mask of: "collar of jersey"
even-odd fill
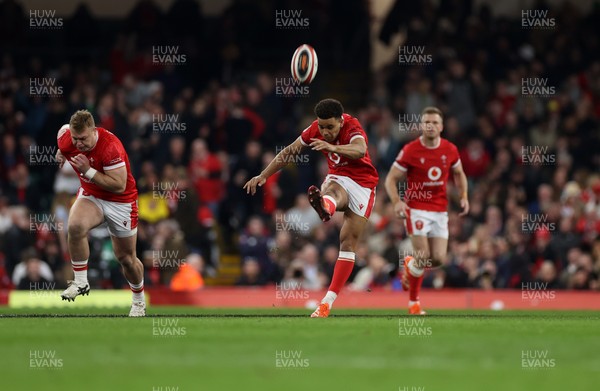
[[[442,137],[438,138],[438,142],[436,146],[432,147],[427,146],[423,141],[422,136],[418,138],[422,146],[428,149],[436,149],[440,146],[441,142],[441,138]]]

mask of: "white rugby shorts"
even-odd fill
[[[363,187],[350,178],[346,176],[332,174],[327,175],[323,184],[330,182],[335,182],[341,186],[345,190],[348,195],[349,209],[356,214],[362,217],[369,218],[375,202],[376,193],[375,188],[369,188]]]
[[[87,199],[94,203],[101,211],[104,215],[104,219],[107,224],[110,235],[117,237],[129,237],[135,235],[137,232],[138,216],[138,209],[137,200],[130,203],[124,203],[108,201],[100,199],[92,195],[84,195],[81,187],[78,193],[77,198]]]
[[[449,235],[448,230],[448,212],[441,212],[427,211],[416,209],[408,209],[406,214],[405,225],[408,235],[424,236],[429,237],[438,237],[447,239]]]

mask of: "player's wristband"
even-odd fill
[[[468,196],[467,192],[464,192],[463,194],[462,192],[461,199],[467,199],[468,197]]]
[[[97,172],[97,170],[93,168],[90,167],[84,174],[85,177],[90,180],[94,177]]]

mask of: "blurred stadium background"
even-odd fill
[[[449,257],[444,268],[429,273],[423,285],[431,291],[462,288],[492,291],[537,286],[547,290],[600,290],[600,253],[600,69],[598,33],[599,3],[591,1],[437,1],[349,0],[309,1],[157,0],[63,1],[5,0],[0,3],[0,288],[5,301],[10,290],[30,290],[33,283],[62,289],[72,274],[66,244],[66,218],[79,182],[69,164],[60,170],[54,160],[57,131],[76,109],[86,108],[94,114],[97,125],[113,131],[126,147],[139,190],[138,256],[145,262],[147,287],[174,291],[207,292],[214,286],[299,286],[310,292],[327,288],[337,256],[340,218],[323,225],[306,200],[305,191],[312,184],[320,184],[328,167],[321,157],[308,151],[268,181],[256,197],[248,197],[241,187],[314,119],[312,107],[325,96],[341,100],[347,112],[358,118],[369,136],[370,153],[382,179],[402,146],[418,135],[413,125],[424,106],[437,105],[445,112],[445,137],[457,144],[469,183],[470,215],[459,219],[456,212],[458,195],[451,185]],[[399,291],[398,258],[411,250],[402,222],[395,219],[381,179],[376,205],[366,234],[356,252],[357,262],[348,288],[357,291]],[[126,288],[105,229],[99,228],[92,234],[89,278],[94,290]],[[302,42],[314,46],[320,59],[317,78],[307,89],[292,85],[289,73],[291,54]],[[402,307],[408,298],[398,295],[394,300]]]

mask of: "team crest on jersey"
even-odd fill
[[[417,230],[422,230],[424,225],[423,221],[421,220],[416,220],[415,222],[415,226]]]
[[[92,156],[89,160],[91,165],[95,164],[94,163],[94,159],[95,160]]]

